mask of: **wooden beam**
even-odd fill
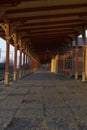
[[[67,13],[59,14],[45,15],[29,16],[27,17],[21,17],[9,18],[10,22],[15,22],[20,21],[21,22],[23,20],[31,20],[44,19],[57,18],[70,17],[76,17],[77,15],[78,18],[82,16],[87,16],[87,12],[77,12],[79,13],[75,12],[77,13]]]
[[[45,6],[39,7],[41,6],[35,7],[26,8],[18,9],[14,9],[8,10],[7,9],[6,14],[10,14],[21,13],[36,12],[41,11],[46,11],[59,10],[63,10],[67,9],[65,10],[73,9],[86,8],[87,7],[87,3],[82,3],[84,4],[75,4],[63,5],[49,6]],[[12,3],[11,1],[10,3]],[[14,1],[13,3],[15,3]]]
[[[39,22],[31,23],[33,22],[29,23],[26,23],[22,25],[19,25],[19,27],[29,27],[40,26],[43,25],[41,26],[49,25],[62,24],[75,24],[73,23],[77,24],[75,23],[81,23],[86,21],[84,20],[80,19],[82,20],[76,19],[73,20],[67,20],[55,21],[43,22]]]

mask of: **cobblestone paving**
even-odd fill
[[[87,130],[87,83],[83,84],[80,80],[76,81],[72,79],[67,79],[62,76],[45,71],[39,71],[35,73],[29,76],[28,76],[21,81],[21,80],[16,83],[16,84],[12,83],[11,82],[10,87],[6,88],[2,86],[0,89],[0,130]]]

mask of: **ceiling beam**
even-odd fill
[[[77,13],[67,13],[59,14],[45,15],[29,16],[27,17],[22,17],[18,16],[20,17],[9,18],[10,22],[14,22],[21,21],[19,22],[26,20],[31,20],[44,19],[57,18],[70,17],[76,17],[76,15],[79,19],[81,16],[87,16],[87,12],[77,12],[79,13],[75,12]]]
[[[64,25],[66,24],[62,25],[53,26],[45,27],[47,26],[43,27],[29,28],[31,27],[27,28],[20,28],[16,29],[19,31],[17,32],[26,31],[27,29],[28,33],[29,33],[35,30],[37,31],[42,30],[56,29],[58,29],[71,28],[72,29],[77,26],[77,27],[83,25],[78,23],[76,24],[73,25],[73,24]]]
[[[8,10],[7,9],[6,14],[10,14],[21,13],[36,12],[41,11],[46,11],[59,10],[64,10],[62,9],[66,10],[65,9],[67,10],[72,9],[76,9],[83,8],[87,7],[87,3],[82,3],[84,4],[75,4],[63,5],[49,6],[45,6],[39,7],[41,6],[35,7],[26,8],[18,9],[14,9]],[[13,3],[15,3],[14,1]],[[12,2],[11,1],[11,3],[12,3]]]
[[[29,27],[27,26],[31,27],[32,25],[32,27],[37,26],[41,26],[42,24],[42,26],[46,25],[50,25],[61,24],[72,24],[77,23],[86,22],[86,20],[80,19],[82,20],[76,19],[72,20],[63,20],[55,21],[43,22],[39,22],[31,23],[33,22],[30,23],[26,23],[22,25],[19,25],[19,27]]]
[[[28,2],[35,1],[40,1],[38,0],[0,0],[0,4],[2,5],[2,4],[6,5],[4,4],[11,4],[24,2]]]

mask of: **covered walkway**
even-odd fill
[[[14,48],[14,55],[12,60],[14,61],[13,65],[13,69],[11,74],[14,82],[16,82],[18,78],[22,79],[21,78],[26,75],[26,70],[28,71],[27,72],[36,70],[43,64],[47,65],[51,72],[55,72],[56,73],[61,74],[66,77],[71,77],[73,76],[76,80],[80,77],[82,78],[82,82],[86,82],[87,78],[87,40],[86,36],[87,24],[87,0],[66,0],[68,1],[62,0],[61,1],[55,0],[5,0],[1,0],[0,3],[0,37],[4,39],[6,42],[6,47],[4,48],[6,53],[4,67],[3,77],[5,86],[9,86],[10,68],[11,70],[10,63],[10,56],[9,56],[11,51],[10,46],[11,44]],[[78,37],[82,35],[81,39]]]
[[[8,87],[4,87],[3,84],[0,88],[0,130],[51,130],[87,130],[87,87],[86,83],[83,83],[79,80],[75,80],[66,78],[62,76],[57,74],[51,73],[45,70],[40,70],[28,76],[27,76],[21,80],[18,80],[17,83],[10,82],[10,86]]]

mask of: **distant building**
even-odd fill
[[[58,72],[65,75],[66,76],[70,77],[75,76],[75,63],[76,57],[75,59],[76,55],[75,53],[76,53],[75,49],[76,45],[75,46],[75,41],[73,41],[72,46],[72,57],[69,51],[67,53],[65,56],[60,54],[59,57],[58,63],[59,61],[58,66]],[[81,78],[82,74],[82,64],[83,66],[82,61],[83,54],[82,49],[82,38],[80,37],[78,37],[78,74]],[[87,43],[87,37],[86,39],[86,45]]]

